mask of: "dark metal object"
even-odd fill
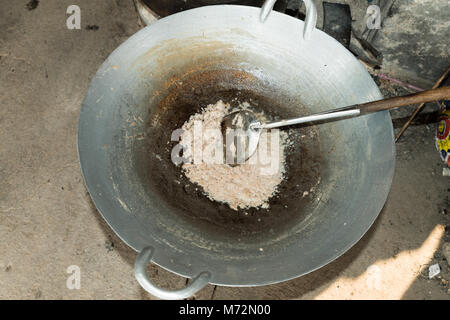
[[[348,48],[350,43],[351,33],[351,26],[352,20],[351,15],[350,6],[346,4],[331,3],[327,2],[323,2],[324,22],[323,27],[323,31],[327,33],[333,37],[338,41],[345,47]]]
[[[301,12],[300,11],[301,5],[302,7],[303,1],[301,0],[288,0],[287,3],[285,13],[293,17],[300,18],[298,19],[304,20],[305,17],[303,13]]]

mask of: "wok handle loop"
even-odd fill
[[[163,289],[155,285],[147,276],[146,269],[147,264],[151,261],[154,251],[154,247],[147,247],[140,251],[136,258],[134,268],[135,272],[135,276],[139,284],[150,294],[161,299],[172,300],[179,300],[189,298],[208,284],[212,275],[208,272],[202,272],[192,280],[192,281],[189,285],[182,289],[176,290],[169,290]]]
[[[142,22],[147,26],[158,20],[160,18],[158,15],[148,8],[148,6],[144,4],[142,0],[134,0],[135,7]]]
[[[304,4],[305,2],[306,9],[305,26],[303,30],[303,39],[308,40],[311,36],[312,33],[315,28],[317,21],[317,10],[313,0],[303,0]],[[263,5],[261,10],[260,17],[260,21],[265,22],[266,21],[273,9],[274,5],[277,0],[266,0]]]

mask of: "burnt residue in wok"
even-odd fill
[[[209,104],[213,104],[220,100],[229,103],[233,107],[243,102],[248,102],[258,111],[264,111],[268,118],[274,120],[283,117],[297,116],[308,113],[306,108],[292,107],[292,102],[289,97],[281,96],[278,89],[242,71],[228,70],[217,70],[194,73],[171,83],[166,95],[160,102],[150,118],[146,120],[147,125],[143,152],[139,155],[141,163],[147,163],[139,171],[144,184],[149,184],[180,218],[196,225],[207,232],[225,234],[229,236],[258,238],[271,234],[275,235],[299,223],[307,217],[317,200],[316,192],[320,179],[321,168],[324,164],[317,128],[311,126],[289,130],[289,137],[293,144],[287,148],[285,179],[279,186],[277,194],[269,200],[269,209],[254,208],[233,210],[226,204],[209,200],[200,186],[192,183],[183,174],[180,166],[175,166],[171,160],[171,150],[177,142],[171,142],[171,131],[181,127],[190,116]]]

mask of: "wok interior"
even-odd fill
[[[158,113],[146,120],[148,124],[145,143],[136,155],[136,163],[143,186],[148,186],[148,192],[156,192],[177,217],[178,223],[186,223],[200,229],[202,234],[212,238],[221,238],[229,244],[236,242],[251,242],[260,243],[271,237],[277,237],[285,231],[300,223],[314,207],[314,202],[317,192],[313,192],[307,197],[303,197],[303,192],[312,190],[319,182],[323,158],[321,151],[317,128],[308,127],[291,130],[290,138],[295,142],[289,147],[287,159],[287,176],[280,186],[276,195],[270,199],[270,209],[253,208],[233,210],[226,204],[209,200],[205,195],[201,186],[191,183],[182,173],[180,166],[175,166],[171,161],[171,149],[178,142],[171,142],[171,133],[202,108],[219,100],[230,103],[232,107],[246,101],[250,103],[255,111],[264,111],[272,120],[282,115],[307,114],[307,110],[299,105],[296,111],[292,109],[286,96],[275,95],[276,89],[242,71],[227,69],[217,69],[197,72],[181,78],[169,88],[168,93],[157,106]]]
[[[257,110],[263,110],[272,119],[293,117],[336,107],[335,102],[354,103],[355,95],[345,96],[348,86],[333,79],[333,69],[328,79],[322,79],[304,69],[307,63],[286,52],[280,52],[284,58],[280,59],[274,54],[267,55],[259,43],[253,51],[250,42],[246,48],[237,48],[225,43],[192,39],[184,43],[170,41],[138,57],[131,66],[134,72],[122,74],[120,117],[126,117],[126,123],[117,134],[112,154],[112,179],[120,196],[127,199],[140,222],[142,236],[161,241],[175,248],[206,250],[204,254],[222,258],[245,259],[260,255],[262,247],[265,254],[282,251],[303,239],[307,239],[319,225],[326,231],[318,237],[328,238],[334,231],[333,226],[348,220],[355,213],[345,210],[352,206],[346,203],[350,192],[360,190],[365,183],[367,149],[371,147],[371,130],[364,118],[346,120],[314,126],[296,127],[289,129],[289,138],[295,142],[287,151],[287,177],[280,185],[277,195],[270,199],[270,209],[231,210],[227,205],[209,200],[203,193],[202,188],[191,183],[171,161],[171,149],[178,142],[171,142],[172,131],[180,127],[190,116],[209,104],[222,100],[233,105],[247,101]],[[311,193],[303,198],[304,190]]]

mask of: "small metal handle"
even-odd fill
[[[305,24],[303,32],[303,39],[308,40],[311,36],[311,34],[315,28],[317,21],[317,10],[313,0],[303,0],[306,7],[306,11]],[[268,17],[273,9],[274,5],[277,0],[266,0],[263,5],[261,10],[260,17],[261,22],[265,22]]]
[[[150,262],[153,255],[154,249],[153,247],[146,247],[140,252],[136,258],[134,267],[135,271],[135,276],[140,285],[148,292],[152,295],[159,298],[169,300],[179,300],[188,298],[193,295],[207,285],[212,275],[208,272],[202,272],[192,280],[192,282],[185,288],[177,290],[168,290],[160,288],[153,283],[148,277],[146,271],[146,265]]]
[[[136,10],[137,10],[139,16],[144,24],[148,26],[156,21],[160,18],[157,14],[150,10],[148,6],[143,3],[142,0],[134,0]]]

